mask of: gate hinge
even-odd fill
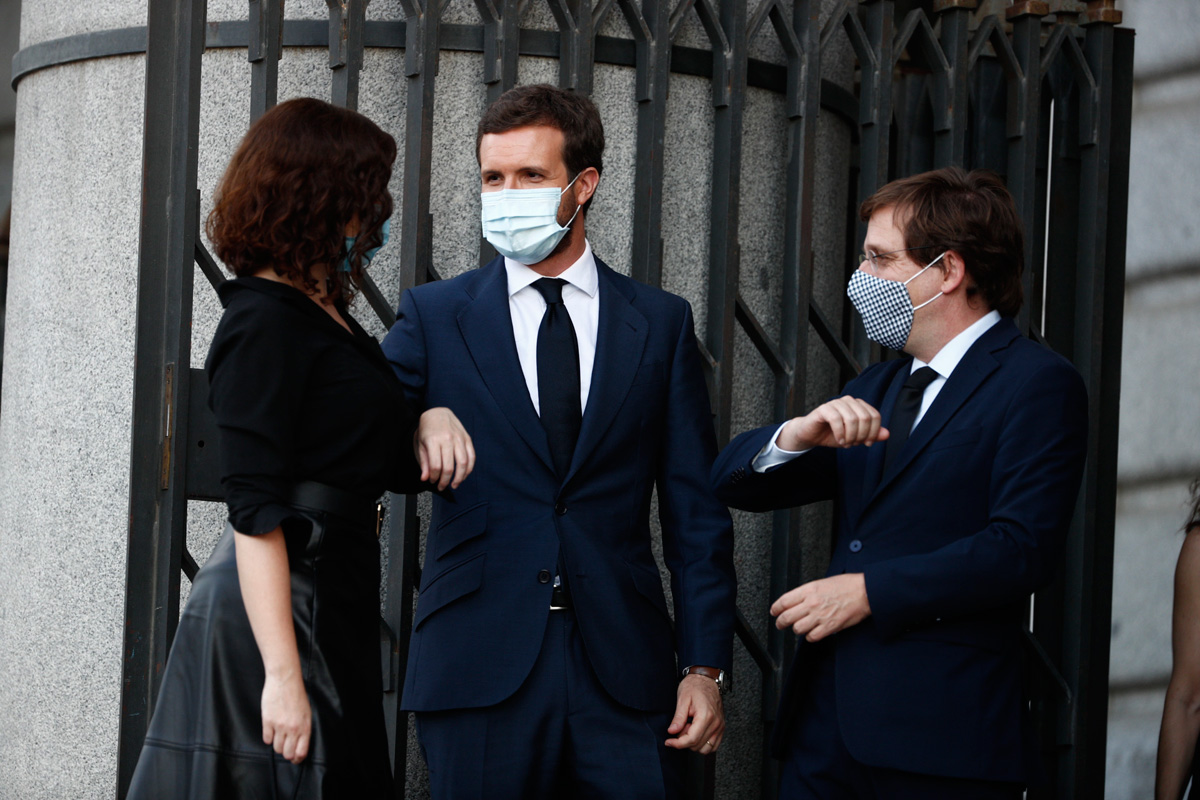
[[[174,382],[174,363],[169,363],[165,365],[164,386],[164,420],[163,443],[160,479],[160,487],[163,491],[169,488],[170,474],[174,398],[173,394]]]

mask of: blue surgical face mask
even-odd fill
[[[562,195],[578,179],[577,175],[563,190],[555,187],[540,189],[509,189],[481,192],[481,219],[483,236],[500,254],[526,265],[534,264],[543,260],[551,253],[568,231],[581,206],[578,206],[566,226],[560,226],[556,220]]]
[[[389,239],[390,227],[390,217],[383,222],[381,229],[381,234],[382,238],[379,246],[367,250],[364,254],[364,268],[368,265],[382,247],[387,244]],[[346,237],[345,241],[346,255],[340,267],[341,272],[351,272],[350,253],[356,241],[356,237]]]

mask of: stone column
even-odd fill
[[[123,57],[64,65],[27,76],[18,90],[13,171],[13,208],[0,431],[0,731],[0,798],[106,798],[114,795],[121,666],[136,264],[138,232],[143,82],[143,58]],[[82,32],[145,24],[145,4],[50,1],[22,4],[20,47]]]

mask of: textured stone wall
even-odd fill
[[[114,795],[121,670],[145,58],[128,56],[63,65],[28,75],[17,92],[12,259],[0,434],[0,732],[0,798],[108,798]],[[671,76],[663,192],[664,286],[693,302],[700,336],[706,329],[706,280],[712,159],[711,89],[706,78]],[[452,276],[475,266],[478,241],[478,183],[472,132],[486,101],[480,54],[443,51],[439,65],[433,148],[434,261],[441,275]],[[741,216],[741,293],[771,334],[779,331],[786,131],[781,96],[753,88],[746,97]],[[594,95],[605,121],[608,143],[603,181],[587,220],[596,254],[621,272],[630,272],[636,112],[633,69],[597,64]],[[211,206],[213,189],[248,123],[249,73],[244,50],[212,50],[204,55],[198,183],[204,215]],[[816,183],[816,295],[836,325],[840,314],[850,130],[828,113],[820,121]],[[760,678],[751,658],[737,645],[736,692],[729,700],[730,729],[718,769],[718,797],[756,797],[762,756]],[[21,47],[64,36],[145,24],[145,4],[107,0],[85,3],[47,0],[22,4]],[[361,110],[395,136],[401,148],[391,189],[400,198],[406,105],[402,50],[368,50],[361,85]],[[736,555],[742,610],[763,637],[768,629],[770,519],[738,514]],[[746,336],[739,332],[736,344],[734,432],[772,421],[772,378]],[[286,49],[280,65],[279,98],[330,95],[326,52],[318,49]],[[220,312],[214,292],[196,273],[192,364],[202,363]],[[202,564],[222,526],[223,506],[196,502],[189,505],[188,546]],[[836,389],[837,367],[813,337],[806,399],[817,401]],[[828,546],[821,528],[829,509],[807,511],[804,570],[809,577],[821,570]],[[384,248],[372,271],[391,303],[398,302],[398,248]],[[524,57],[518,73],[522,83],[557,80],[557,61]],[[845,47],[826,51],[826,73],[848,87],[853,74]],[[288,0],[288,19],[324,19],[328,11],[321,0]],[[240,19],[247,9],[243,0],[210,0],[209,20]],[[778,62],[784,57],[769,28],[752,44],[752,56]],[[471,0],[451,0],[446,21],[476,24],[479,16]],[[413,797],[426,797],[422,765],[414,747],[406,775]],[[400,19],[400,0],[374,0],[367,11],[370,19]],[[543,4],[533,3],[521,21],[524,27],[556,28]],[[685,24],[678,43],[707,48],[707,37],[694,17]],[[623,17],[613,12],[600,33],[632,38]],[[378,336],[385,332],[364,303],[356,314]]]
[[[1117,518],[1114,572],[1107,799],[1132,800],[1151,796],[1157,739],[1163,696],[1171,665],[1170,632],[1173,569],[1182,539],[1188,481],[1200,474],[1200,309],[1200,186],[1195,179],[1200,166],[1194,135],[1200,120],[1200,5],[1191,0],[1121,0],[1125,24],[1137,30],[1122,373]]]
[[[114,792],[121,663],[136,264],[139,205],[143,60],[125,57],[79,64],[30,75],[17,94],[12,227],[0,442],[0,729],[0,796],[7,798],[110,797]],[[144,10],[135,4],[23,3],[22,47],[41,41],[46,20],[69,21],[80,29],[145,24]]]

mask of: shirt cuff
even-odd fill
[[[770,469],[789,462],[811,450],[790,451],[779,448],[776,442],[786,423],[785,421],[776,431],[770,440],[751,461],[752,468],[759,473],[764,473]]]

